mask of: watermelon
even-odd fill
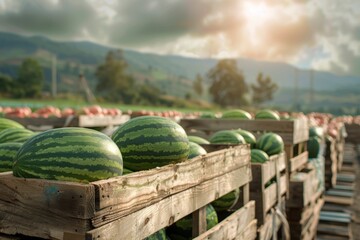
[[[200,118],[205,119],[213,119],[217,118],[215,114],[211,112],[206,112],[208,113],[202,113],[200,116]]]
[[[258,111],[255,116],[255,119],[267,119],[280,120],[280,117],[278,113],[274,111],[268,109],[265,109]]]
[[[314,137],[322,138],[324,137],[324,133],[323,128],[319,127],[310,127],[309,130],[309,138]]]
[[[203,138],[196,136],[188,135],[188,138],[190,142],[193,142],[199,144],[209,144],[211,143],[207,140]]]
[[[167,228],[167,233],[171,240],[185,240],[192,239],[192,214],[190,214],[179,220]],[[211,204],[207,204],[209,205],[206,205],[206,214],[207,230],[211,229],[213,227],[217,224],[218,224],[218,219],[217,214],[215,210]]]
[[[176,163],[187,159],[189,154],[189,141],[184,129],[178,124],[172,120],[167,118],[155,116],[143,116],[134,118],[120,126],[113,134],[112,137],[113,141],[117,144],[122,154],[125,166],[130,170],[135,171],[146,170],[161,166],[167,165],[171,163]]]
[[[310,137],[307,143],[307,151],[308,149],[309,158],[317,158],[319,154],[321,145],[321,139],[318,137]]]
[[[239,134],[244,138],[245,142],[251,145],[251,148],[254,148],[256,144],[256,139],[254,135],[250,132],[245,130],[239,129],[235,130],[234,131]]]
[[[269,157],[266,152],[263,151],[258,149],[251,149],[251,162],[256,163],[263,163],[269,160]]]
[[[257,141],[256,146],[256,148],[261,150],[265,152],[270,156],[281,153],[284,149],[284,143],[282,138],[278,134],[269,132],[271,133],[266,133],[260,136]]]
[[[241,109],[233,109],[235,110],[230,110],[223,113],[222,116],[223,119],[252,119],[252,117],[250,113]]]
[[[189,143],[190,149],[188,159],[190,159],[198,156],[203,155],[207,153],[205,149],[198,144],[196,143],[191,142]]]
[[[235,204],[238,199],[239,195],[239,189],[235,189],[237,190],[232,191],[221,197],[217,199],[211,203],[217,212],[227,211]]]
[[[13,166],[15,157],[18,151],[22,145],[21,143],[1,143],[0,146],[0,172],[12,171]]]
[[[147,240],[167,240],[168,238],[166,234],[164,227],[163,229],[162,229],[158,231],[146,238],[144,239]]]
[[[124,175],[129,174],[134,172],[128,169],[124,168],[123,169],[123,174],[121,175]]]
[[[0,118],[0,132],[5,129],[10,128],[24,128],[24,126],[23,126],[19,123],[15,121],[8,119],[4,118]]]
[[[0,143],[13,142],[24,142],[30,137],[35,134],[34,133],[34,132],[30,130],[24,129],[26,128],[7,128],[9,129],[4,129],[4,130],[0,132]]]
[[[239,134],[231,130],[222,130],[215,133],[210,137],[209,142],[212,144],[244,144],[246,143],[244,138]]]
[[[94,130],[83,128],[72,127],[70,128],[64,128],[52,129],[35,135],[26,141],[19,150],[15,158],[13,169],[13,173],[15,177],[34,178],[79,182],[89,182],[122,175],[123,169],[123,163],[121,154],[117,146],[109,137],[104,134]]]

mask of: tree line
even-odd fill
[[[237,67],[236,60],[232,59],[221,59],[214,67],[209,70],[205,76],[198,74],[193,82],[192,90],[199,98],[207,91],[211,97],[213,102],[223,107],[230,106],[234,107],[250,105],[257,105],[272,99],[274,92],[279,88],[269,76],[265,76],[260,72],[257,78],[256,83],[249,86],[246,82],[243,74]],[[157,88],[148,81],[141,83],[135,80],[134,76],[128,73],[128,65],[124,58],[121,50],[116,51],[109,51],[104,60],[96,69],[95,76],[97,80],[95,89],[95,96],[99,99],[111,102],[116,102],[128,104],[141,104],[164,105],[171,106],[174,102],[165,97],[166,93]],[[40,65],[36,60],[29,58],[23,61],[18,71],[18,76],[15,78],[0,74],[0,94],[18,98],[33,98],[40,97],[44,84],[44,76]],[[189,92],[186,98],[191,99]],[[204,84],[206,79],[208,84]]]

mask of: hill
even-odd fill
[[[10,33],[0,32],[0,72],[15,76],[19,65],[24,57],[35,57],[44,68],[46,78],[50,83],[51,69],[51,58],[55,54],[57,58],[58,81],[59,91],[76,91],[77,76],[80,71],[84,73],[89,82],[91,87],[95,86],[94,70],[103,60],[107,52],[113,48],[86,41],[76,42],[57,42],[41,36],[26,37]],[[217,63],[218,59],[204,58],[194,58],[170,55],[161,55],[124,49],[123,54],[129,65],[129,71],[139,81],[147,81],[170,95],[184,97],[191,89],[193,79],[199,74],[205,76],[209,69]],[[304,93],[310,88],[311,80],[311,74],[309,70],[296,68],[289,64],[277,62],[266,62],[240,58],[237,62],[238,67],[243,73],[248,83],[254,82],[258,73],[261,72],[269,76],[283,89],[277,93],[272,104],[280,104],[291,101],[289,94],[295,86],[295,79],[297,74],[299,92]],[[360,78],[352,76],[340,76],[327,72],[313,71],[313,86],[315,94],[322,93],[331,96],[331,92],[339,92],[346,94],[360,88]]]

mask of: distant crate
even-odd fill
[[[11,172],[0,173],[0,234],[14,235],[19,234],[50,239],[142,239],[152,234],[191,213],[198,215],[198,221],[194,221],[193,226],[197,239],[217,239],[218,235],[225,239],[229,239],[233,236],[244,236],[238,239],[254,239],[256,235],[255,204],[248,199],[249,193],[249,183],[252,179],[250,161],[250,150],[247,144],[234,147],[210,153],[176,164],[172,164],[158,168],[85,184],[35,179],[15,178]],[[242,204],[236,212],[207,232],[204,210],[206,205],[236,188],[240,188]]]
[[[28,128],[36,130],[42,128],[47,129],[51,128],[68,127],[103,127],[120,125],[124,123],[130,119],[130,115],[106,116],[99,116],[95,115],[91,116],[85,115],[78,115],[80,116],[57,117],[53,117],[43,118],[45,117],[32,118],[24,117],[26,118],[12,117],[6,117],[8,118],[17,122],[18,122]]]
[[[345,124],[345,128],[346,130],[347,136],[345,140],[348,143],[359,144],[360,142],[360,124],[357,124],[353,123],[351,124]]]

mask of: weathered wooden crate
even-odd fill
[[[26,179],[13,177],[11,172],[0,173],[0,233],[9,235],[20,234],[50,239],[142,239],[182,218],[191,213],[198,217],[194,224],[195,233],[200,234],[199,239],[215,239],[211,236],[223,236],[227,240],[234,236],[247,236],[243,239],[249,239],[256,234],[256,226],[254,202],[248,202],[249,194],[249,183],[252,179],[250,161],[250,150],[248,144],[239,146],[211,153],[180,163],[109,179],[85,184],[66,182],[35,179]],[[236,188],[241,188],[243,193],[240,198],[243,203],[242,207],[237,212],[224,222],[204,234],[206,223],[204,216],[204,206]]]
[[[180,119],[180,125],[187,131],[185,132],[191,133],[207,138],[212,134],[217,131],[221,130],[236,129],[240,128],[251,132],[257,135],[261,134],[265,132],[273,132],[279,134],[283,139],[285,144],[292,144],[292,145],[306,141],[307,141],[309,136],[307,119],[303,118],[299,118],[292,120],[261,120],[263,119],[255,120],[224,119]]]
[[[306,142],[309,137],[309,129],[307,119],[302,118],[291,120],[256,120],[222,119],[181,119],[180,124],[189,135],[194,135],[206,138],[208,138],[217,131],[222,130],[236,129],[240,128],[252,132],[257,137],[261,135],[265,132],[273,132],[279,134],[283,139],[285,146],[285,151],[287,155],[288,164],[288,171],[291,172],[297,171],[304,167],[307,162],[308,154],[306,147]]]
[[[17,122],[18,122],[28,128],[36,130],[41,128],[46,129],[64,127],[103,127],[120,125],[124,123],[130,119],[130,115],[106,116],[100,116],[92,115],[94,116],[82,115],[77,116],[59,117],[52,117],[46,118],[40,117],[36,118],[32,118],[6,117],[8,118]]]
[[[326,145],[324,153],[325,163],[325,188],[328,189],[332,188],[336,185],[336,181],[338,169],[338,163],[337,165],[338,156],[336,152],[335,140],[331,139],[327,139],[326,141]]]
[[[291,209],[292,208],[299,208],[301,209],[305,207],[313,201],[315,196],[315,200],[318,192],[322,193],[324,189],[318,189],[319,184],[319,180],[316,175],[315,169],[310,167],[301,170],[300,172],[293,173],[290,177],[289,187],[290,191],[289,198],[286,203],[286,207]]]
[[[251,165],[253,180],[250,184],[250,199],[256,201],[256,217],[258,221],[258,226],[263,225],[267,216],[270,212],[271,208],[275,207],[286,193],[288,188],[286,172],[286,159],[285,152],[277,155],[271,156],[269,161],[264,163],[251,163]],[[274,183],[268,184],[273,179],[277,180]]]
[[[317,228],[319,222],[320,212],[322,207],[324,203],[324,199],[319,196],[315,201],[311,202],[307,207],[297,212],[294,210],[287,214],[289,222],[290,227],[291,239],[293,240],[314,239],[316,238]]]
[[[345,127],[347,134],[346,140],[345,140],[347,143],[358,144],[360,143],[360,124],[357,124],[353,123],[351,124],[345,124]]]

